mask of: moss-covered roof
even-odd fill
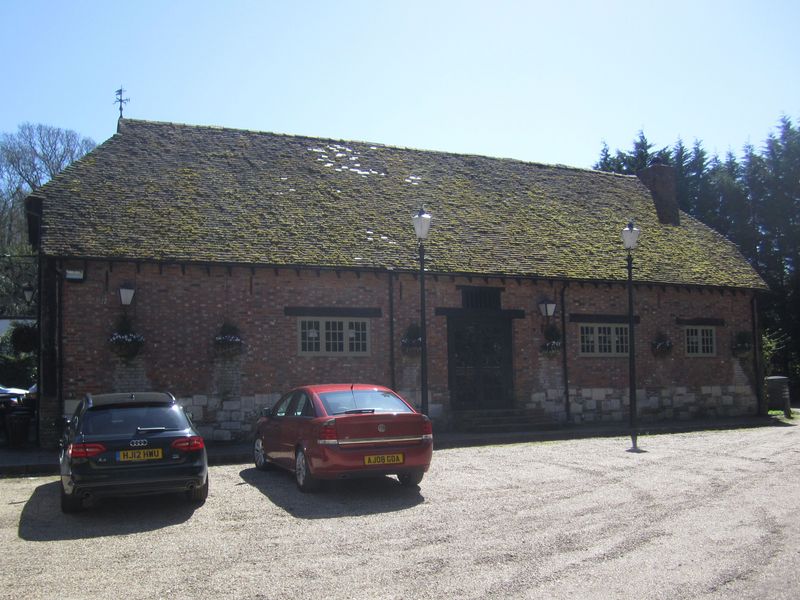
[[[765,285],[732,243],[684,213],[679,226],[660,224],[650,192],[636,177],[510,160],[240,130],[123,119],[116,134],[34,193],[43,199],[41,249],[47,256],[324,267],[412,270],[416,268],[416,243],[411,218],[422,205],[432,214],[431,234],[426,245],[427,266],[434,272],[593,280],[619,280],[627,278],[620,231],[631,218],[642,231],[636,254],[636,280],[660,283],[761,288]]]

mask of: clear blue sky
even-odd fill
[[[604,140],[613,149],[629,149],[640,129],[658,147],[700,139],[708,153],[734,152],[738,157],[747,142],[759,147],[783,115],[800,121],[800,4],[797,0],[553,1],[454,0],[222,1],[82,1],[0,0],[0,55],[3,59],[0,99],[0,132],[13,133],[21,122],[42,123],[75,130],[101,143],[115,132],[117,114],[113,93],[122,84],[130,100],[124,114],[133,118],[243,128],[590,167],[597,160]]]

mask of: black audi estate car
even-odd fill
[[[165,392],[89,394],[79,403],[72,418],[66,422],[60,445],[61,510],[66,513],[82,510],[85,500],[92,498],[183,492],[189,501],[199,505],[205,502],[209,489],[207,456],[204,440],[194,428],[188,416],[172,395]]]

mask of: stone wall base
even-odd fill
[[[638,420],[643,423],[670,420],[688,420],[706,418],[757,415],[757,397],[749,386],[733,385],[728,386],[705,386],[698,388],[678,387],[637,390]],[[190,415],[200,434],[209,441],[246,441],[251,439],[255,424],[263,409],[273,406],[281,396],[277,393],[241,397],[234,399],[203,395],[178,398],[179,402]],[[544,411],[555,423],[580,425],[593,423],[622,422],[629,418],[629,397],[627,389],[604,388],[570,389],[570,404],[569,419],[562,389],[550,389],[533,393],[524,408]],[[445,399],[433,396],[429,404],[429,412],[437,430],[444,431],[450,426],[450,412]],[[71,415],[77,401],[67,401],[65,408],[66,415]],[[413,404],[417,404],[419,400],[409,389],[406,397]]]
[[[246,441],[252,438],[255,424],[261,413],[262,409],[271,407],[280,398],[280,394],[262,394],[264,395],[246,396],[235,399],[225,399],[215,396],[198,395],[176,399],[191,417],[198,431],[205,439],[213,441]]]
[[[699,388],[675,387],[652,389],[636,389],[638,419],[642,422],[654,422],[668,420],[688,420],[704,418],[744,416],[757,414],[758,403],[754,390],[749,386],[732,385],[728,386],[703,386]],[[629,418],[629,390],[609,388],[583,388],[570,390],[570,421],[575,424],[610,422],[620,422]],[[547,390],[532,394],[526,408],[542,410],[557,422],[566,423],[567,419],[563,390]]]

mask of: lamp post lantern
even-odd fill
[[[427,239],[432,216],[421,207],[418,214],[413,217],[413,222],[418,243],[419,259],[420,305],[420,354],[421,360],[420,369],[421,413],[428,415],[428,392],[427,369],[427,343],[426,320],[425,285],[424,261],[425,257],[424,241]]]
[[[32,284],[28,283],[25,283],[22,288],[23,294],[26,304],[30,305],[33,299],[34,294],[35,290]]]
[[[637,414],[636,391],[635,360],[634,321],[633,296],[633,251],[636,247],[640,231],[631,220],[621,234],[624,247],[627,252],[627,277],[629,337],[629,403],[630,425],[632,445],[631,451],[637,451]]]

